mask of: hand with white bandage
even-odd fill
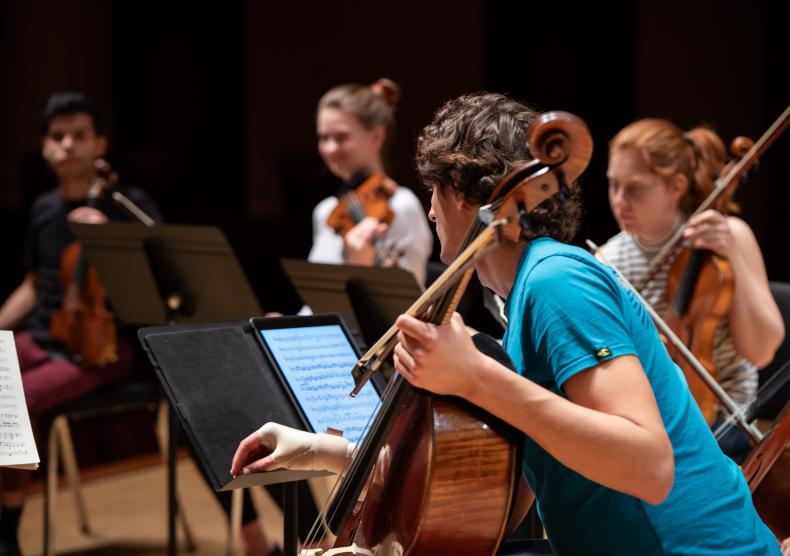
[[[294,429],[277,423],[268,422],[257,431],[251,434],[240,443],[234,456],[230,472],[233,477],[243,474],[255,473],[284,468],[294,470],[324,470],[340,475],[351,461],[354,445],[343,437],[324,433],[311,433]]]

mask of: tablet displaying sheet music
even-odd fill
[[[378,409],[379,395],[370,381],[354,399],[349,394],[354,385],[351,371],[359,359],[359,355],[343,322],[335,315],[316,315],[311,317],[287,317],[272,319],[251,318],[251,323],[258,333],[258,339],[289,394],[300,410],[307,425],[315,432],[326,432],[327,428],[341,430],[345,438],[352,442],[360,442],[368,422]]]

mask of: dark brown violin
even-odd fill
[[[729,261],[711,252],[698,249],[683,249],[674,259],[669,270],[667,288],[668,309],[665,319],[681,340],[697,357],[709,373],[715,378],[717,374],[714,356],[716,332],[729,313],[734,295],[734,278]],[[716,397],[685,359],[670,345],[668,349],[672,358],[684,373],[690,390],[709,425],[713,423],[717,413]],[[733,158],[720,173],[725,174],[753,147],[754,141],[745,137],[738,137],[730,144],[730,152]],[[712,206],[724,214],[734,193],[738,180],[734,180]]]
[[[52,315],[49,331],[49,338],[63,343],[72,358],[89,366],[102,367],[118,361],[116,328],[114,315],[107,309],[105,289],[99,280],[96,269],[88,265],[78,242],[74,241],[63,250],[61,262],[60,280],[64,290],[63,302],[59,310]],[[98,199],[108,187],[112,186],[117,178],[106,161],[99,159],[96,163],[96,174],[86,199],[86,205],[95,208]]]
[[[386,224],[390,224],[394,218],[394,213],[389,204],[389,199],[395,194],[397,186],[393,180],[382,174],[376,173],[371,174],[363,173],[357,173],[344,187],[344,191],[338,195],[338,203],[327,218],[327,225],[333,229],[338,234],[343,237],[366,217],[370,216]],[[376,265],[393,264],[397,261],[397,255],[389,251],[380,238],[374,237],[372,241],[375,251],[375,259]]]
[[[493,416],[459,399],[415,390],[396,372],[383,394],[381,407],[355,455],[324,517],[330,529],[338,533],[336,546],[326,554],[479,555],[494,554],[501,542],[511,507],[517,472],[513,431]],[[448,321],[474,269],[475,259],[499,242],[521,242],[528,238],[528,213],[552,195],[567,193],[567,183],[575,180],[588,164],[593,144],[584,122],[569,113],[551,112],[539,116],[529,129],[528,140],[534,159],[503,179],[467,234],[460,253],[450,266],[407,311],[409,315],[437,324]],[[397,329],[394,325],[363,357],[353,371],[356,393],[390,356],[397,342]],[[365,485],[368,489],[363,502],[358,501]]]

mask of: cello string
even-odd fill
[[[319,510],[319,514],[313,523],[304,544],[309,546],[318,540],[319,533],[322,529],[329,530],[328,526],[324,526],[332,516],[330,516],[326,513],[331,501],[339,490],[346,473],[340,473],[331,488]],[[387,384],[380,400],[373,412],[369,417],[362,434],[363,439],[369,430],[380,407],[395,383],[395,379],[400,376],[396,370]],[[363,442],[359,442],[354,445],[351,455],[351,461],[355,459],[362,443]]]

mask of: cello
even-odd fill
[[[357,447],[351,465],[339,484],[324,517],[329,529],[337,533],[337,545],[324,556],[346,554],[377,554],[430,555],[440,553],[479,555],[495,553],[503,537],[512,501],[518,467],[513,432],[499,420],[459,398],[432,395],[414,388],[397,373],[390,380],[382,398],[381,407],[362,442]],[[448,321],[474,269],[474,262],[497,243],[519,243],[530,238],[529,213],[547,198],[567,195],[568,183],[576,180],[589,162],[593,144],[584,122],[565,112],[551,112],[539,116],[528,128],[528,142],[533,159],[506,176],[497,186],[465,238],[460,255],[405,313],[436,324]],[[397,342],[397,329],[394,325],[360,360],[353,371],[356,394],[391,355]],[[368,489],[361,504],[359,499],[364,487]]]
[[[790,537],[790,401],[788,401],[770,429],[754,448],[741,466],[752,493],[754,504],[763,520],[780,540]]]

